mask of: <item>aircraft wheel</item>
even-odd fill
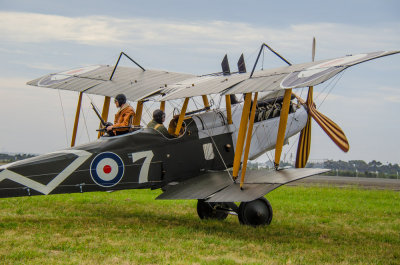
[[[238,216],[239,222],[244,225],[258,226],[265,225],[270,225],[273,215],[272,207],[267,199],[263,197],[261,197],[253,201],[247,202],[242,202],[239,207]]]
[[[223,220],[227,218],[228,214],[227,212],[223,210],[219,210],[218,208],[226,208],[223,203],[210,203],[206,202],[203,200],[198,200],[197,207],[197,212],[200,219],[214,219]]]

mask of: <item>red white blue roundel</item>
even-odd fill
[[[114,186],[119,183],[122,178],[124,174],[124,165],[122,160],[119,156],[114,153],[110,152],[105,152],[97,155],[93,160],[90,166],[90,173],[92,178],[95,183],[101,186],[106,187],[110,187]]]

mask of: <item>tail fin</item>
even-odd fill
[[[230,69],[228,60],[227,55],[228,54],[226,54],[223,59],[221,63],[222,71],[224,75],[230,75]]]
[[[242,53],[239,59],[237,64],[239,73],[245,73],[247,72],[245,63],[244,58],[244,57],[243,53]]]

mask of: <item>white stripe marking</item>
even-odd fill
[[[32,189],[36,190],[46,195],[52,191],[60,184],[88,159],[92,154],[86,151],[82,150],[62,150],[52,153],[70,153],[74,154],[78,156],[74,161],[61,172],[51,181],[46,185],[42,184],[24,176],[16,173],[7,169],[12,163],[7,165],[1,173],[0,171],[0,182],[5,179],[9,179],[20,184]]]

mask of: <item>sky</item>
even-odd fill
[[[228,54],[232,71],[242,51],[245,57],[248,70],[253,65],[261,43],[265,42],[294,64],[311,61],[311,45],[313,36],[317,39],[316,60],[334,58],[350,54],[386,50],[400,50],[400,1],[394,1],[255,1],[77,1],[36,1],[0,0],[0,119],[2,123],[0,133],[0,152],[44,153],[65,148],[70,142],[78,95],[72,92],[26,86],[26,82],[47,74],[93,64],[114,64],[120,52],[125,52],[146,68],[198,74],[204,74],[220,71],[220,63],[224,55]],[[367,161],[376,160],[393,163],[400,163],[400,74],[400,55],[394,55],[361,64],[346,70],[336,84],[324,83],[315,88],[315,100],[320,111],[339,124],[347,136],[350,143],[350,150],[347,154],[340,151],[314,122],[312,130],[311,160],[332,159],[345,161],[359,159]],[[95,139],[98,121],[89,107],[91,99],[101,108],[103,97],[85,96],[78,135],[78,145]],[[264,53],[263,68],[284,66],[284,63],[269,53]],[[287,158],[296,150],[296,138],[291,138],[286,149]],[[306,91],[295,91],[305,97]],[[110,117],[117,111],[111,108]],[[122,65],[131,65],[125,60]]]

